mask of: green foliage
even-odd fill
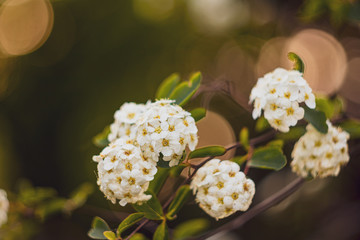
[[[278,146],[265,146],[267,147],[262,147],[255,149],[252,157],[250,162],[250,166],[252,167],[259,168],[276,170],[277,171],[281,169],[286,165],[287,161],[281,150]]]
[[[191,115],[194,119],[197,122],[206,116],[206,109],[204,108],[196,108],[190,111]]]
[[[79,187],[71,194],[70,199],[68,199],[65,203],[64,207],[64,211],[69,214],[74,210],[84,205],[88,198],[94,191],[94,187],[92,184],[88,183],[84,183]]]
[[[262,116],[256,121],[255,126],[255,131],[257,132],[261,132],[265,131],[265,130],[270,128],[270,126],[268,122],[265,118],[266,117]]]
[[[328,127],[326,123],[326,117],[324,112],[318,111],[314,109],[311,109],[306,106],[304,106],[305,114],[304,113],[304,118],[310,123],[320,132],[324,134],[326,134],[328,131]]]
[[[199,148],[189,153],[188,159],[199,158],[207,157],[212,156],[220,156],[226,153],[226,148],[225,148],[222,146],[206,146],[208,147]]]
[[[66,199],[62,198],[53,198],[55,199],[51,199],[43,203],[36,207],[35,211],[35,215],[40,218],[41,221],[43,221],[47,219],[50,216],[63,211],[64,208],[67,201]]]
[[[114,232],[110,231],[106,231],[104,232],[103,233],[103,234],[107,239],[112,240],[117,240],[117,238]]]
[[[247,154],[243,156],[237,156],[232,158],[231,161],[235,162],[236,163],[240,166],[244,163],[247,159],[248,154]]]
[[[120,223],[117,229],[117,233],[116,231],[118,237],[121,237],[121,235],[124,231],[138,222],[146,215],[143,213],[134,213],[132,214],[131,214]]]
[[[296,54],[292,52],[289,52],[288,55],[288,59],[294,63],[293,70],[296,70],[302,73],[304,73],[305,67],[303,62],[300,57]]]
[[[158,227],[155,232],[153,238],[153,240],[168,240],[168,229],[165,219]]]
[[[208,220],[203,218],[199,218],[197,219],[192,219],[183,223],[180,224],[175,228],[174,233],[174,240],[182,240],[186,239],[190,237],[194,237],[200,234],[206,230],[209,226],[210,224]]]
[[[185,81],[176,86],[176,87],[171,93],[169,97],[171,99],[176,100],[176,104],[181,105],[179,106],[184,106],[196,92],[200,86],[201,80],[202,77],[200,72],[193,73],[190,77],[189,81]]]
[[[249,148],[249,132],[248,128],[244,127],[243,127],[240,132],[239,137],[241,145],[242,144],[244,148],[248,150]]]
[[[146,218],[152,220],[160,220],[164,219],[162,207],[160,203],[155,194],[149,191],[145,192],[152,195],[152,198],[146,202],[145,202],[141,204],[134,204],[132,205],[134,209],[138,212],[144,213]]]
[[[180,81],[180,76],[176,73],[174,73],[171,75],[162,82],[158,88],[157,92],[156,93],[156,99],[167,98],[169,98],[172,92],[179,83]]]
[[[178,164],[180,165],[175,166],[170,169],[170,176],[174,178],[178,177],[181,173],[187,166],[186,164]]]
[[[306,132],[305,127],[301,126],[296,126],[291,128],[290,128],[289,132],[283,133],[278,133],[276,136],[277,139],[280,139],[286,141],[296,141]]]
[[[139,233],[137,233],[133,235],[130,239],[131,240],[146,240],[149,238],[146,238],[143,234]]]
[[[340,114],[343,110],[343,101],[341,98],[337,97],[333,99],[325,98],[327,97],[317,97],[316,100],[316,110],[321,111],[325,113],[327,119],[331,119],[334,117],[335,117]]]
[[[93,136],[93,144],[100,148],[103,148],[109,144],[109,142],[107,138],[109,133],[110,133],[110,126],[106,126],[101,133],[97,134],[94,138]]]
[[[278,140],[273,140],[267,143],[267,146],[272,147],[279,147],[277,148],[282,149],[284,144],[284,141],[280,139],[276,139]]]
[[[166,217],[170,220],[174,219],[175,216],[183,206],[186,202],[188,198],[191,194],[189,185],[183,185],[178,189],[174,198],[170,205],[169,204],[167,215],[166,213]]]
[[[353,139],[360,138],[360,121],[352,119],[351,120],[347,120],[340,124],[340,127],[344,130],[350,134],[350,138]]]
[[[95,217],[93,220],[90,231],[88,232],[88,236],[93,239],[108,239],[104,235],[103,233],[106,231],[111,231],[111,230],[107,223],[103,219],[99,217]]]
[[[170,169],[168,168],[164,168],[158,167],[158,170],[154,178],[150,183],[148,190],[154,193],[154,194],[158,194],[166,180],[169,175],[170,171]]]

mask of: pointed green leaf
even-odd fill
[[[166,224],[166,221],[163,221],[158,227],[155,232],[153,238],[153,240],[168,240],[168,228]]]
[[[148,238],[144,235],[140,233],[137,233],[133,235],[130,239],[131,240],[147,240]]]
[[[201,79],[201,74],[200,72],[196,72],[191,76],[189,81],[186,81],[179,84],[173,91],[169,97],[171,99],[176,100],[176,104],[180,105],[181,106],[185,105],[195,93],[198,89],[200,87]]]
[[[320,111],[325,113],[326,117],[326,118],[331,119],[334,113],[334,106],[331,101],[330,99],[324,98],[318,98],[317,96],[316,101],[316,110]]]
[[[197,108],[190,111],[192,117],[194,118],[195,122],[197,122],[206,116],[206,109],[204,108]]]
[[[296,70],[302,73],[304,73],[304,71],[305,67],[303,62],[300,57],[296,54],[292,52],[289,52],[288,55],[288,59],[293,62],[294,62],[293,70]]]
[[[171,168],[170,171],[170,176],[174,178],[178,177],[181,173],[187,166],[186,164],[180,164],[176,166]]]
[[[172,220],[178,212],[183,206],[186,202],[188,198],[191,194],[189,185],[182,185],[177,191],[175,196],[173,200],[169,206],[166,216],[169,220]]]
[[[350,134],[350,138],[353,139],[360,138],[360,121],[352,119],[348,120],[347,120],[340,124],[340,127],[344,130]]]
[[[263,147],[256,149],[255,150],[252,157],[250,161],[250,165],[251,167],[268,169],[272,169],[277,171],[281,169],[285,166],[287,161],[281,150],[277,147],[271,146],[267,147]]]
[[[324,113],[320,111],[314,110],[316,109],[311,109],[305,106],[304,109],[305,111],[304,118],[310,123],[321,133],[326,134],[328,131],[328,127],[326,123],[326,117]]]
[[[265,118],[266,117],[261,116],[256,122],[255,127],[255,131],[258,132],[262,132],[269,128],[270,128],[270,126],[268,122]]]
[[[166,180],[169,174],[170,170],[170,168],[164,168],[158,167],[158,170],[154,178],[150,183],[148,190],[149,190],[155,193],[153,194],[158,194]]]
[[[247,149],[249,148],[249,132],[248,128],[244,127],[243,127],[240,132],[240,137],[239,135],[240,142],[246,150]]]
[[[220,156],[226,153],[226,148],[225,148],[222,146],[206,146],[208,147],[199,148],[193,151],[189,154],[188,159],[199,158],[207,157],[212,156]]]
[[[109,144],[108,137],[107,139],[109,132],[110,134],[110,126],[106,126],[101,133],[97,134],[93,139],[93,144],[97,146],[98,147],[102,148],[108,145]]]
[[[103,233],[106,231],[111,231],[110,227],[108,225],[104,220],[99,217],[95,217],[93,220],[92,225],[92,227],[88,233],[88,236],[93,239],[106,239],[106,238]]]
[[[135,213],[131,214],[122,221],[119,225],[117,229],[117,236],[120,237],[121,237],[121,234],[127,229],[132,226],[136,223],[140,221],[145,215],[144,213],[138,212],[139,213]]]
[[[197,219],[193,219],[182,223],[177,226],[174,231],[174,240],[182,240],[186,239],[190,237],[195,237],[205,231],[210,225],[210,221],[204,218],[199,218]]]
[[[107,239],[112,240],[116,240],[117,238],[114,232],[110,231],[105,231],[103,234]]]
[[[290,131],[285,133],[278,133],[276,136],[277,139],[280,139],[286,141],[296,141],[306,132],[305,127],[301,126],[296,126],[291,128],[290,127]]]
[[[248,156],[247,154],[243,156],[237,156],[232,158],[231,161],[235,162],[236,163],[240,166],[247,160],[247,156]]]
[[[277,147],[281,149],[283,148],[284,142],[283,140],[279,139],[275,140],[273,140],[267,143],[266,145],[269,146],[273,147]]]
[[[149,191],[145,192],[152,195],[152,198],[146,202],[145,202],[141,204],[134,204],[132,205],[134,209],[138,212],[141,212],[145,214],[145,217],[151,220],[160,220],[164,219],[163,214],[162,206],[161,205],[155,194]]]
[[[160,85],[156,93],[156,99],[167,98],[171,95],[172,92],[179,83],[180,81],[180,77],[177,73],[173,73],[173,74],[166,78]]]

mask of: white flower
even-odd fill
[[[277,68],[273,72],[266,74],[263,78],[259,78],[257,83],[250,93],[250,102],[254,102],[254,109],[252,115],[254,119],[260,117],[263,109],[264,111],[264,116],[272,127],[280,131],[285,132],[289,131],[289,127],[296,125],[297,121],[304,117],[304,109],[298,105],[303,102],[310,108],[315,108],[315,97],[311,89],[307,83],[303,78],[300,72],[293,70],[289,71],[281,68]]]
[[[178,164],[187,145],[190,150],[194,150],[198,142],[197,129],[195,122],[190,113],[184,110],[178,105],[174,104],[174,100],[162,99],[148,105],[146,112],[143,113],[139,122],[136,136],[136,140],[141,147],[144,157],[149,158],[155,161],[158,161],[161,153],[164,161],[169,161],[169,166],[174,166]]]
[[[128,203],[140,203],[150,199],[152,195],[146,195],[145,192],[148,189],[149,183],[154,177],[157,171],[156,162],[144,157],[140,148],[136,142],[128,139],[120,138],[113,142],[101,152],[99,156],[94,156],[93,158],[98,164],[98,185],[100,186],[100,190],[104,193],[106,197],[114,203],[118,200],[121,206],[124,206]]]
[[[328,130],[328,134],[323,134],[317,131],[312,125],[308,124],[306,134],[301,137],[295,145],[292,154],[293,160],[291,164],[293,171],[304,178],[310,176],[314,178],[318,177],[323,178],[329,176],[338,176],[341,166],[346,164],[349,160],[347,140],[349,139],[349,134],[345,132],[340,128],[333,127],[331,123],[327,120]]]
[[[7,222],[8,216],[9,204],[9,200],[8,200],[6,191],[0,189],[0,226],[1,226]]]
[[[138,122],[142,115],[145,111],[147,107],[146,107],[149,103],[146,105],[142,104],[138,104],[130,102],[131,103],[124,103],[120,108],[120,109],[115,112],[114,117],[115,121],[110,126],[110,132],[108,136],[108,141],[112,142],[117,139],[122,137],[127,136],[131,138],[134,138],[137,131],[136,123]]]
[[[200,168],[196,173],[192,181],[190,186],[196,196],[196,202],[198,202],[200,207],[208,214],[218,220],[219,219],[224,218],[238,211],[246,211],[249,207],[252,201],[252,199],[255,193],[255,184],[251,179],[247,179],[244,173],[240,171],[240,167],[236,163],[226,160],[213,159]]]

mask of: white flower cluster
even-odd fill
[[[131,138],[135,138],[136,134],[137,128],[136,124],[140,117],[147,109],[147,105],[142,104],[130,103],[124,103],[120,108],[120,109],[115,112],[114,117],[115,121],[110,126],[110,132],[108,136],[108,141],[112,142],[119,138],[126,136]]]
[[[160,154],[162,155],[164,161],[169,161],[169,166],[171,167],[177,165],[182,156],[187,145],[190,150],[194,150],[198,142],[197,129],[194,118],[192,117],[190,113],[184,110],[179,105],[173,105],[174,100],[160,100],[150,104],[148,110],[144,113],[139,121],[138,131],[136,139],[139,144],[140,145],[145,157],[154,159],[158,159]]]
[[[0,226],[1,226],[7,222],[8,216],[7,218],[9,207],[9,202],[8,200],[6,191],[0,189]]]
[[[196,200],[201,208],[208,214],[218,220],[219,219],[227,217],[237,211],[246,211],[250,205],[255,192],[255,184],[251,179],[247,179],[243,172],[240,171],[240,167],[236,163],[226,160],[213,159],[200,168],[196,173],[191,183],[191,188],[194,194],[196,193]]]
[[[100,190],[104,193],[106,197],[114,203],[119,199],[120,206],[124,206],[128,203],[133,203],[146,201],[150,199],[152,195],[146,195],[144,192],[148,189],[149,183],[154,177],[157,171],[156,162],[150,159],[145,159],[142,154],[139,146],[131,140],[127,140],[121,137],[112,143],[101,152],[99,156],[94,156],[92,160],[98,162],[98,185],[100,186]]]
[[[295,145],[292,154],[293,160],[291,164],[293,171],[304,178],[310,176],[316,178],[316,177],[323,178],[329,176],[338,176],[341,166],[346,164],[349,160],[347,140],[349,139],[349,134],[340,128],[333,127],[329,121],[327,121],[328,129],[328,134],[323,134],[319,132],[310,124],[308,125],[306,134],[301,137]]]
[[[107,139],[111,142],[98,156],[94,156],[93,160],[98,163],[98,185],[107,198],[114,203],[120,199],[120,205],[124,206],[128,203],[134,203],[146,201],[151,198],[151,195],[146,195],[145,192],[157,171],[157,164],[161,156],[163,161],[168,161],[170,167],[178,164],[187,146],[190,150],[194,150],[198,142],[197,129],[195,122],[190,113],[184,110],[179,106],[174,104],[174,100],[160,100],[153,103],[142,104],[128,103],[123,104],[120,109],[115,114],[115,121],[111,126],[111,131]]]
[[[251,92],[250,98],[250,102],[254,102],[254,109],[252,115],[254,119],[258,118],[261,114],[262,110],[264,110],[264,116],[272,127],[283,132],[288,132],[290,126],[296,125],[297,121],[304,117],[304,109],[298,105],[303,102],[310,108],[315,108],[315,97],[310,87],[299,71],[293,70],[288,71],[282,68],[277,68],[272,72],[267,74],[263,77],[258,79],[257,83]]]

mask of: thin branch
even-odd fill
[[[136,232],[137,234],[137,230],[138,231],[150,221],[149,219],[145,219],[132,233],[125,238],[125,240],[129,240]]]
[[[199,237],[193,238],[191,239],[204,240],[220,232],[228,232],[232,230],[237,229],[256,216],[260,214],[279,203],[300,188],[305,181],[303,178],[298,177],[292,182],[279,191],[264,200],[249,210],[233,220],[212,231],[205,234]]]

